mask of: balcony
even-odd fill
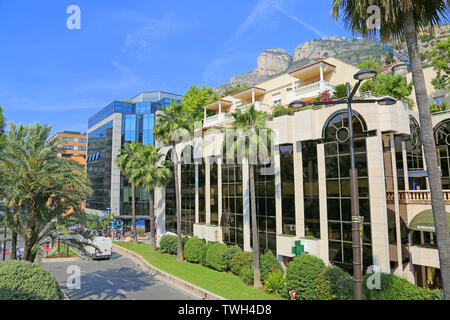
[[[259,101],[255,101],[254,103],[250,103],[243,105],[235,107],[234,111],[235,110],[239,109],[240,110],[243,112],[245,112],[245,110],[253,104],[254,105],[256,110],[261,111],[266,111],[266,112],[270,111],[270,106],[269,106],[266,104],[262,103]]]
[[[210,127],[219,126],[229,122],[233,121],[233,116],[229,113],[220,113],[213,116],[207,117],[204,120],[203,125],[204,129],[206,127]]]
[[[431,267],[436,268],[440,268],[439,257],[437,248],[428,248],[424,246],[412,246],[410,247],[411,257],[412,263],[415,265],[419,265]]]
[[[300,100],[304,98],[309,98],[319,96],[323,91],[328,90],[333,91],[334,87],[333,85],[326,81],[318,81],[312,83],[287,92],[287,102],[291,102],[295,100]]]

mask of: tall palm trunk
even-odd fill
[[[11,260],[16,260],[17,258],[17,240],[18,216],[17,210],[18,209],[14,208],[13,215],[13,227],[11,233]]]
[[[27,227],[25,231],[25,237],[24,256],[24,260],[27,261],[33,262],[34,260],[32,252],[33,240],[33,233],[35,230],[36,225],[37,213],[34,202],[31,202],[30,207],[30,211],[27,222]]]
[[[177,260],[182,262],[183,258],[182,246],[181,227],[181,203],[180,188],[178,178],[178,159],[174,144],[172,144],[173,146],[174,176],[175,182],[176,204],[177,227]]]
[[[133,233],[133,245],[137,245],[137,236],[136,223],[136,219],[135,200],[135,186],[133,182],[132,185],[132,223],[134,232]]]
[[[156,251],[156,234],[154,208],[154,190],[151,190],[149,193],[150,221],[150,230],[151,234],[150,241],[150,250],[152,251]]]
[[[254,165],[250,163],[249,168],[249,172],[251,203],[251,215],[252,231],[253,253],[253,258],[254,280],[254,288],[261,288],[262,284],[260,280],[260,274],[259,251],[259,238],[257,225],[256,210],[256,203],[255,184]]]
[[[405,13],[403,25],[408,49],[409,58],[411,65],[416,98],[419,111],[422,139],[429,180],[431,196],[431,202],[434,219],[439,254],[440,268],[443,283],[444,295],[446,300],[450,300],[450,239],[445,207],[443,197],[441,180],[438,165],[431,116],[428,104],[428,98],[421,61],[417,44],[417,36],[412,10]]]
[[[5,261],[6,257],[6,247],[7,229],[6,225],[5,223],[4,231],[3,246],[3,261]]]

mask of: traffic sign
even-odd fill
[[[289,294],[291,298],[291,300],[295,300],[297,291],[295,290],[293,290],[289,292]]]

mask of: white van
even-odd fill
[[[97,259],[105,258],[106,259],[110,259],[112,252],[112,242],[110,238],[106,237],[96,237],[92,239],[94,240],[89,240],[89,243],[93,244],[95,247],[88,245],[85,248],[87,252],[94,260]]]

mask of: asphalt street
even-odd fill
[[[55,276],[60,286],[67,297],[72,300],[183,300],[193,300],[198,298],[190,295],[183,290],[172,286],[166,283],[153,274],[143,271],[131,259],[114,252],[110,260],[102,260],[92,261],[85,259],[74,261],[52,261],[46,262],[42,261],[41,265]],[[74,265],[79,267],[81,273],[79,289],[74,288],[70,288],[70,284],[74,282],[67,279],[74,274],[67,271],[69,267]]]

